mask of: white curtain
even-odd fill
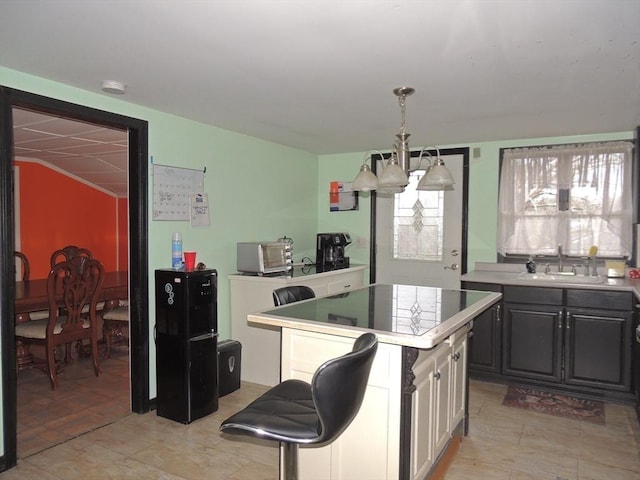
[[[632,244],[632,142],[606,142],[599,143],[504,150],[501,170],[498,215],[498,251],[503,254],[533,254],[552,255],[557,252],[558,245],[562,245],[564,255],[585,256],[592,245],[598,246],[598,256],[630,257]]]

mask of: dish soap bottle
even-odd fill
[[[536,273],[536,264],[531,255],[526,263],[526,266],[527,272],[531,274]]]

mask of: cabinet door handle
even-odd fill
[[[562,329],[563,325],[562,326],[563,320],[563,312],[561,309],[558,313],[558,328],[561,329]]]
[[[452,357],[454,361],[458,361],[460,357],[460,353],[459,352],[455,352],[457,353],[454,353]]]
[[[347,284],[349,285],[345,285],[344,288],[346,289],[351,287],[351,284]]]
[[[441,375],[439,371],[433,374],[433,376],[436,380],[440,380]]]
[[[571,313],[567,312],[566,317],[566,323],[565,327],[567,331],[568,330],[570,329],[570,323]]]
[[[501,322],[501,306],[502,306],[499,302],[496,306],[496,320],[497,322]]]

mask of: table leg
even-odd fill
[[[22,370],[29,367],[33,364],[33,355],[30,351],[29,344],[24,344],[21,340],[16,340],[16,361],[18,370]]]

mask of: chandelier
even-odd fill
[[[401,119],[400,130],[392,147],[390,155],[378,178],[367,163],[369,157],[373,163],[373,153],[377,153],[384,162],[384,157],[379,151],[373,150],[366,153],[363,164],[353,183],[353,191],[367,192],[375,190],[381,194],[388,194],[401,193],[408,182],[409,174],[412,170],[410,165],[411,153],[408,142],[409,134],[406,128],[406,98],[415,92],[415,88],[407,87],[400,87],[393,90],[398,99],[401,112]],[[440,190],[451,189],[455,183],[451,174],[440,157],[439,151],[436,147],[437,157],[434,159],[424,146],[420,152],[418,165],[414,170],[420,169],[425,151],[429,158],[425,158],[428,164],[426,171],[418,183],[417,190]]]

